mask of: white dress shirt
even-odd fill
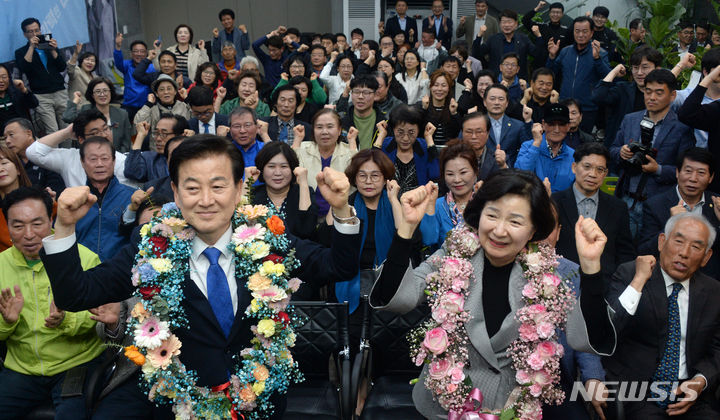
[[[678,379],[684,379],[688,378],[686,354],[686,347],[687,327],[689,300],[689,279],[679,282],[683,286],[677,297],[680,321],[681,335],[680,339],[679,360]],[[632,286],[628,286],[619,297],[619,301],[625,310],[632,316],[636,312],[642,293],[636,291]],[[677,282],[669,276],[665,271],[661,269],[666,291],[666,295],[669,297],[673,289],[673,285]]]
[[[208,123],[208,134],[211,134],[215,135],[216,133],[215,113],[214,112],[212,117]],[[204,128],[204,124],[206,124],[199,120],[198,121],[198,127],[199,133],[197,134],[203,134],[205,133]]]

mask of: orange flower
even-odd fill
[[[254,370],[253,375],[256,380],[261,381],[265,381],[269,376],[269,372],[267,368],[264,365],[256,364],[256,368]]]
[[[137,365],[140,366],[144,365],[145,361],[145,357],[139,350],[136,346],[132,345],[125,347],[125,353],[124,351],[125,356]]]
[[[285,228],[284,223],[282,219],[276,215],[273,215],[266,221],[268,229],[274,234],[277,235],[281,235],[285,232]]]
[[[251,386],[247,385],[240,391],[240,398],[245,402],[251,402],[255,401],[256,397],[257,397]]]

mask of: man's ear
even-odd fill
[[[661,251],[666,241],[666,237],[664,233],[660,233],[658,237],[658,251]]]

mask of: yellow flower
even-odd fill
[[[296,337],[295,333],[293,332],[291,332],[288,334],[287,341],[289,347],[293,347],[295,345]]]
[[[282,275],[285,271],[285,266],[282,264],[277,264],[271,261],[264,261],[259,270],[260,274],[267,276],[268,275],[274,275],[278,276]]]
[[[131,312],[132,317],[137,319],[138,321],[142,323],[146,318],[151,316],[151,315],[144,307],[142,302],[138,301],[133,308]]]
[[[148,260],[148,261],[156,272],[161,273],[169,272],[172,268],[172,263],[170,259],[164,258],[152,258]]]
[[[267,277],[259,274],[260,273],[256,273],[249,277],[247,287],[252,291],[256,291],[266,289],[272,285],[272,281]]]
[[[256,380],[261,381],[265,381],[269,376],[269,372],[267,368],[264,365],[256,364],[256,368],[254,370],[253,375]]]
[[[140,235],[143,237],[147,237],[151,230],[151,225],[148,223],[142,226],[140,230]]]
[[[167,217],[162,220],[162,224],[163,223],[171,228],[174,233],[178,233],[179,232],[187,226],[187,222],[184,220],[179,218],[173,217]]]
[[[256,395],[258,395],[258,396],[264,391],[265,387],[265,381],[261,381],[254,383],[252,386],[252,388]]]
[[[270,319],[264,319],[260,320],[257,326],[258,333],[262,334],[267,338],[271,337],[275,332],[275,322]]]
[[[258,299],[252,299],[251,304],[251,312],[257,312],[261,307],[260,303],[256,300]]]
[[[270,252],[270,245],[262,241],[255,241],[245,248],[244,252],[250,255],[253,260],[257,260],[266,257]]]
[[[265,216],[268,212],[268,208],[263,205],[243,205],[236,210],[241,214],[244,215],[249,219],[254,219]]]

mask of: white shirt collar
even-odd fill
[[[232,258],[232,254],[228,247],[232,237],[232,226],[229,226],[227,229],[214,245],[212,247],[219,249],[223,255],[228,258]],[[192,249],[191,258],[196,260],[200,258],[205,249],[212,245],[207,244],[201,239],[196,235],[192,242]]]
[[[689,283],[690,279],[687,279],[683,281],[679,282],[675,280],[661,268],[661,272],[663,277],[666,289],[671,291],[672,287],[673,284],[678,283],[682,285],[683,289],[687,294],[689,291]]]

